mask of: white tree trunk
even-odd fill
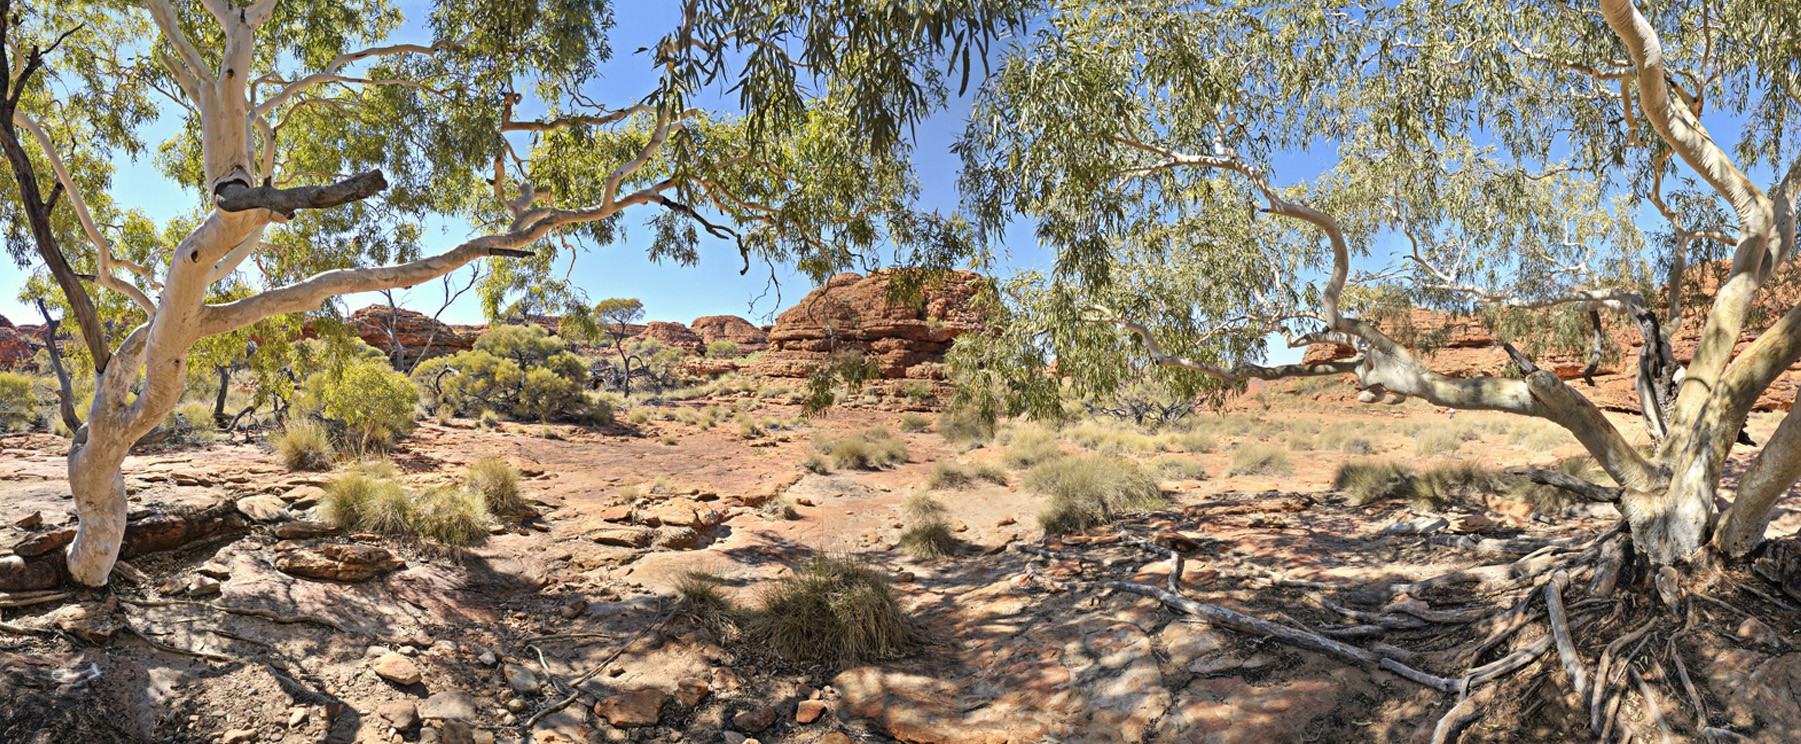
[[[79,520],[76,535],[68,550],[67,565],[72,580],[80,584],[97,587],[105,584],[119,555],[127,520],[127,503],[122,474],[122,462],[132,442],[117,442],[117,430],[102,432],[103,440],[96,441],[94,432],[91,428],[88,442],[73,450],[69,458],[69,481]]]

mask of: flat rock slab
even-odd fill
[[[421,718],[427,720],[446,720],[475,721],[477,715],[476,698],[465,690],[453,690],[435,694],[418,704],[418,713]]]

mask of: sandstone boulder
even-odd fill
[[[736,345],[740,353],[747,354],[764,350],[769,345],[769,334],[741,317],[729,315],[716,315],[697,318],[690,324],[690,329],[701,338],[704,343],[709,345],[717,341],[728,341]]]
[[[404,567],[406,563],[387,549],[371,546],[345,545],[324,545],[314,548],[295,548],[281,552],[276,559],[276,567],[286,573],[307,578],[352,582],[364,581]]]
[[[643,331],[636,335],[636,339],[643,341],[654,341],[666,348],[677,349],[686,352],[698,354],[703,352],[705,344],[701,337],[678,322],[652,321],[647,323]]]
[[[469,350],[478,334],[469,334],[421,313],[403,308],[396,310],[385,305],[373,304],[355,311],[350,318],[351,328],[370,346],[391,354],[396,345],[401,349],[400,362],[409,366],[423,359]]]
[[[951,272],[923,289],[923,302],[917,306],[897,301],[889,293],[897,275],[893,270],[879,270],[866,276],[850,273],[837,275],[779,316],[769,335],[770,349],[749,367],[751,372],[774,377],[804,377],[829,361],[833,352],[859,351],[884,379],[940,377],[943,357],[956,337],[977,327],[982,317],[972,301],[988,280],[972,272]]]

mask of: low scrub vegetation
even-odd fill
[[[1233,476],[1258,475],[1287,475],[1293,473],[1293,466],[1287,450],[1281,446],[1254,444],[1244,444],[1234,454],[1227,474]]]
[[[563,340],[549,335],[537,325],[497,326],[482,335],[471,350],[429,360],[419,365],[413,374],[427,408],[449,407],[459,415],[472,416],[491,412],[512,420],[541,422],[556,421],[592,423],[600,419],[611,420],[612,408],[583,392],[589,371],[577,356],[567,350]]]
[[[782,579],[763,598],[762,607],[743,621],[744,640],[785,660],[836,669],[908,655],[926,646],[927,636],[922,626],[901,607],[887,575],[850,557],[816,556]]]
[[[527,507],[520,493],[518,470],[501,457],[487,456],[477,460],[468,467],[463,483],[468,489],[482,498],[485,511],[497,515],[508,515],[522,512]]]
[[[929,489],[944,490],[965,488],[983,481],[1003,486],[1007,484],[1007,473],[998,466],[987,463],[941,462],[935,466],[926,483]]]
[[[1535,511],[1546,514],[1559,514],[1581,501],[1580,497],[1560,488],[1536,483],[1522,478],[1511,481],[1506,492],[1510,498],[1530,504]],[[1583,480],[1603,486],[1613,486],[1617,483],[1590,456],[1572,456],[1559,459],[1555,465],[1555,469]]]
[[[901,536],[899,547],[915,560],[922,561],[934,560],[954,554],[959,544],[947,519],[948,510],[941,502],[923,493],[911,496],[903,505],[903,510],[913,523]]]
[[[974,411],[951,411],[940,415],[937,424],[937,431],[943,439],[954,444],[965,444],[986,442],[994,438],[996,429],[994,421],[985,417]]]
[[[1421,457],[1452,454],[1460,450],[1465,442],[1474,441],[1480,438],[1480,432],[1477,427],[1464,423],[1444,423],[1420,429],[1415,435],[1415,454]]]
[[[822,438],[815,440],[815,450],[831,459],[832,467],[839,469],[874,470],[908,461],[909,454],[906,444],[884,428],[876,427],[859,434],[833,438]]]
[[[1039,516],[1040,524],[1048,534],[1058,535],[1082,530],[1111,521],[1121,515],[1158,507],[1166,503],[1155,477],[1137,462],[1123,457],[1091,454],[1057,459],[1040,464],[1028,473],[1024,483],[1027,488],[1048,497],[1049,501]]]
[[[1472,465],[1464,464],[1433,468],[1419,473],[1402,464],[1389,462],[1353,462],[1341,466],[1334,478],[1334,489],[1344,493],[1353,505],[1365,505],[1389,501],[1405,501],[1420,507],[1437,507],[1449,503],[1469,500],[1497,492],[1500,481],[1495,473]]]
[[[320,355],[326,361],[304,377],[288,415],[294,418],[316,417],[334,423],[328,430],[341,448],[358,453],[378,453],[384,451],[413,429],[418,393],[407,377],[393,370],[385,356],[357,340],[357,350],[348,353]]]
[[[1010,469],[1025,469],[1064,456],[1060,445],[1053,432],[1042,428],[1032,427],[1016,429],[1010,434],[1006,451],[1001,460]]]
[[[910,413],[902,416],[899,425],[900,431],[911,433],[923,432],[928,431],[931,427],[931,421],[928,417],[918,414]]]
[[[39,418],[38,401],[33,391],[33,383],[30,377],[12,373],[0,373],[0,433],[26,429],[36,424]]]
[[[440,487],[419,491],[408,488],[399,481],[397,469],[388,461],[365,461],[325,486],[326,495],[321,504],[322,513],[333,523],[347,529],[416,539],[422,542],[451,547],[467,546],[480,541],[487,533],[492,516],[482,495],[464,487]]]
[[[335,453],[325,430],[318,424],[302,418],[291,418],[284,429],[270,437],[270,443],[278,457],[287,469],[294,471],[323,471],[331,469]]]

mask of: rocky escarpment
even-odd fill
[[[38,351],[44,348],[45,338],[45,327],[40,325],[17,325],[0,315],[0,371],[36,371],[37,367],[35,356]]]
[[[831,361],[833,353],[858,352],[886,379],[942,379],[942,362],[954,339],[978,326],[980,314],[972,301],[988,279],[972,272],[954,271],[925,288],[923,302],[916,306],[894,300],[889,289],[897,274],[890,270],[880,270],[865,276],[852,273],[840,274],[806,296],[796,306],[779,315],[769,335],[770,350],[748,367],[750,372],[775,377],[804,377]]]
[[[739,317],[730,315],[714,315],[696,318],[690,325],[690,329],[701,338],[704,343],[710,345],[719,341],[726,341],[736,345],[740,353],[747,354],[765,350],[769,344],[769,332]]]

